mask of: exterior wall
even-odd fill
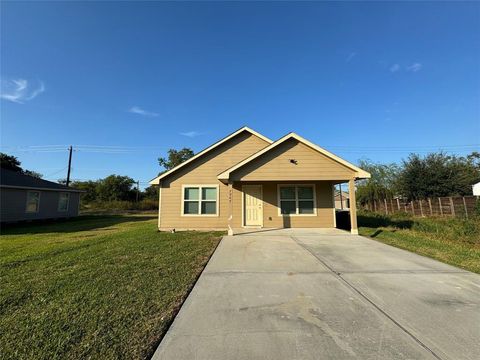
[[[282,144],[240,168],[231,174],[231,179],[235,181],[276,181],[309,180],[313,179],[320,180],[347,180],[353,178],[355,175],[354,171],[339,163],[331,159],[295,139],[291,139]],[[296,164],[292,163],[291,159],[296,160]]]
[[[218,181],[217,177],[219,173],[241,161],[256,152],[269,145],[267,142],[247,132],[243,132],[196,160],[161,180],[161,213],[159,223],[159,229],[226,229],[228,222],[228,186]],[[219,211],[218,216],[182,216],[182,185],[219,185],[218,205]]]
[[[338,209],[348,210],[349,208],[349,199],[345,199],[345,197],[342,201],[338,198],[336,198],[335,201],[335,208]],[[342,204],[343,202],[343,206],[342,208]]]
[[[70,192],[70,197],[68,210],[65,212],[58,211],[58,206],[59,196],[61,192],[57,191],[38,190],[40,193],[39,212],[35,213],[26,213],[26,207],[27,195],[28,191],[38,191],[36,190],[1,188],[0,191],[0,222],[9,222],[27,220],[34,220],[54,218],[74,217],[78,215],[79,203],[79,193]]]
[[[241,228],[243,219],[242,212],[243,212],[242,201],[242,185],[247,184],[261,184],[263,187],[263,227],[268,228],[298,227],[305,228],[311,227],[318,228],[328,228],[335,227],[335,213],[333,197],[333,183],[329,181],[284,181],[280,182],[252,182],[234,183],[233,206],[233,228]],[[278,215],[278,184],[303,184],[315,184],[316,206],[317,212],[316,216],[289,215]]]

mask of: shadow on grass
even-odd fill
[[[409,219],[397,219],[384,216],[377,214],[369,214],[363,213],[358,215],[357,220],[358,218],[358,225],[361,227],[368,227],[372,228],[383,227],[394,227],[400,229],[410,229],[414,226],[414,221]]]
[[[67,219],[43,220],[28,223],[2,224],[0,228],[2,235],[38,234],[43,233],[66,233],[99,229],[127,222],[135,222],[151,220],[155,218],[155,216],[149,216],[141,215],[137,216],[121,215],[88,215],[84,216],[79,216],[75,218]]]
[[[379,229],[377,230],[371,235],[370,236],[371,238],[375,238],[376,237],[384,231]]]

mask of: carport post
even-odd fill
[[[229,204],[228,209],[229,207],[228,226],[228,235],[234,235],[233,228],[232,229],[233,211],[233,187],[231,182],[229,182],[228,185],[228,198]]]
[[[357,235],[358,235],[357,221],[356,204],[355,183],[355,179],[351,179],[350,181],[349,179],[349,185],[350,213],[351,233]]]

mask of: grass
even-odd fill
[[[363,212],[358,217],[360,235],[368,236],[384,243],[414,252],[473,272],[480,273],[480,216],[472,219],[448,218],[414,218],[406,214],[392,215],[388,216]]]
[[[64,222],[39,225],[28,225],[3,229],[0,244],[0,358],[5,359],[77,359],[90,358],[113,359],[150,358],[185,297],[214,250],[221,236],[222,232],[198,232],[160,233],[156,231],[156,220],[148,216],[86,216]]]
[[[87,203],[81,202],[81,212],[84,213],[109,212],[115,211],[119,212],[132,211],[149,211],[158,212],[158,199],[144,199],[137,202],[135,201],[98,201]]]

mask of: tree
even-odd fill
[[[357,193],[356,191],[357,201],[361,204],[370,203],[375,200],[379,200],[387,198],[391,198],[395,195],[397,195],[397,180],[400,170],[398,165],[393,163],[391,164],[379,164],[373,163],[368,160],[363,160],[359,162],[359,167],[367,171],[371,174],[371,178],[359,181],[357,185]]]
[[[146,188],[145,189],[142,195],[143,198],[148,199],[158,200],[159,193],[158,192],[158,186],[154,186],[152,185]]]
[[[83,193],[81,193],[81,198],[83,202],[89,203],[96,200],[97,196],[97,191],[98,181],[94,181],[91,180],[87,181],[75,181],[71,182],[71,187],[79,190],[86,191]],[[66,184],[66,179],[65,182]]]
[[[0,153],[0,166],[2,169],[6,169],[11,170],[17,172],[23,172],[23,170],[20,165],[21,165],[20,161],[14,156],[10,156],[10,155],[4,153]]]
[[[169,149],[168,152],[168,158],[158,158],[159,165],[163,167],[167,170],[169,170],[182,163],[190,158],[194,156],[194,152],[189,148],[182,148],[181,150]]]
[[[29,170],[25,170],[22,172],[26,175],[31,176],[37,178],[42,178],[43,176],[43,175],[37,172]]]
[[[480,152],[474,151],[466,157],[468,162],[469,162],[480,171]]]
[[[400,174],[398,184],[400,190],[405,197],[410,200],[417,199],[424,199],[430,197],[465,195],[471,194],[472,189],[471,185],[480,180],[480,168],[478,164],[478,156],[474,153],[466,157],[452,155],[448,155],[444,153],[432,153],[422,157],[417,154],[411,154],[408,159],[403,161],[403,169]]]
[[[34,171],[28,170],[24,170],[21,166],[21,162],[14,156],[9,155],[4,153],[0,153],[0,166],[2,169],[6,169],[25,174],[33,177],[40,178],[43,176],[39,173]]]
[[[132,201],[135,197],[136,192],[133,187],[135,183],[133,179],[127,176],[111,175],[99,181],[96,188],[97,200],[104,201]]]

